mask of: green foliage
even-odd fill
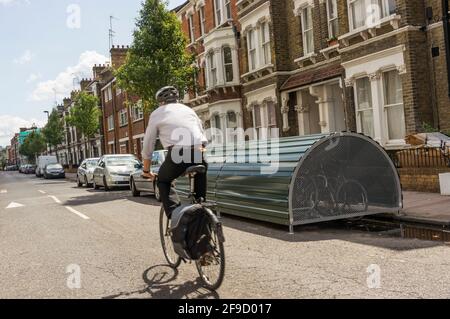
[[[50,116],[47,124],[42,131],[43,136],[48,144],[55,147],[63,142],[64,136],[64,125],[63,121],[57,111],[53,110]]]
[[[47,146],[46,145],[46,141],[44,137],[41,133],[35,131],[31,133],[25,138],[25,139],[23,143],[20,147],[19,152],[21,155],[25,156],[30,160],[28,161],[34,162],[36,157],[41,153],[45,151]]]
[[[424,122],[422,124],[423,131],[426,133],[432,133],[439,132],[439,130],[435,128],[430,124],[425,122]]]
[[[159,0],[145,0],[136,23],[136,29],[134,33],[134,40],[128,54],[126,62],[116,73],[119,85],[129,93],[141,97],[145,110],[150,110],[157,106],[155,98],[156,92],[163,86],[172,85],[176,86],[180,92],[193,88],[196,69],[193,65],[196,57],[186,51],[187,40],[182,30],[181,23],[173,12],[168,11],[166,2]]]
[[[75,99],[74,107],[71,108],[69,116],[66,120],[68,124],[75,127],[87,138],[93,138],[98,131],[100,126],[99,119],[101,115],[101,112],[98,106],[100,100],[95,96],[85,92],[80,92]]]

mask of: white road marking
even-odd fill
[[[15,208],[24,207],[25,205],[19,203],[13,202],[11,202],[6,208],[6,209],[10,209]]]
[[[65,208],[71,212],[86,220],[87,220],[91,219],[87,216],[70,207],[66,206]]]
[[[42,190],[40,190],[38,191],[42,194],[46,194],[46,192]]]
[[[49,195],[48,197],[54,200],[56,203],[61,204],[63,203],[57,198],[57,197]]]
[[[7,190],[0,190],[1,195],[2,194],[6,194],[7,192]]]

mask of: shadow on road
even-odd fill
[[[235,216],[223,215],[222,219],[224,226],[241,231],[257,235],[276,239],[288,242],[308,242],[332,240],[338,240],[351,242],[370,246],[374,246],[392,250],[403,251],[421,249],[445,245],[444,243],[409,239],[401,239],[395,229],[387,232],[383,231],[369,230],[368,228],[358,227],[358,222],[354,222],[347,220],[343,220],[310,225],[296,226],[294,229],[294,234],[289,234],[287,226],[276,225],[265,222],[251,220]],[[225,236],[227,235],[225,229]]]
[[[139,298],[164,299],[218,299],[220,298],[217,292],[213,292],[202,287],[199,281],[189,281],[183,284],[173,284],[178,275],[178,270],[172,268],[166,265],[159,265],[148,268],[143,274],[143,280],[148,287],[139,290],[128,292],[123,292],[102,298],[105,299],[119,299],[128,298],[132,299]]]
[[[159,207],[161,204],[155,200],[153,196],[137,197],[133,197],[130,192],[130,191],[122,189],[117,189],[106,192],[102,190],[87,189],[87,195],[77,196],[70,199],[64,202],[64,205],[71,206],[78,206],[111,202],[118,200],[124,200],[124,199],[141,204]]]

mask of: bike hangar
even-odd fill
[[[238,154],[239,145],[231,150],[228,146],[214,147],[208,155],[209,168],[208,173],[208,201],[217,203],[216,212],[288,226],[291,234],[295,225],[300,225],[365,216],[382,213],[398,213],[403,206],[401,185],[398,173],[391,159],[382,147],[372,139],[361,134],[346,132],[333,134],[283,138],[272,140],[247,142],[242,146],[245,156],[245,162],[237,160],[229,154]],[[251,155],[262,151],[277,152],[278,169],[270,174],[261,173],[272,164],[250,161]],[[187,201],[188,185],[187,177],[177,180],[177,187],[183,201]]]

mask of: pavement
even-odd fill
[[[223,216],[226,254],[226,273],[224,283],[216,293],[201,288],[194,264],[182,264],[176,272],[167,267],[160,244],[159,233],[159,205],[151,195],[135,198],[125,189],[108,192],[76,187],[74,182],[66,180],[44,180],[11,172],[0,172],[0,285],[0,298],[103,298],[110,299],[139,298],[384,298],[450,298],[450,245],[443,243],[400,238],[397,233],[367,232],[326,224],[295,227],[295,235],[289,235],[287,228],[227,216]]]
[[[444,226],[450,226],[450,196],[445,196],[435,193],[428,193],[404,191],[403,193],[404,203],[404,208],[401,213],[401,215],[396,219],[421,223],[441,225]]]

